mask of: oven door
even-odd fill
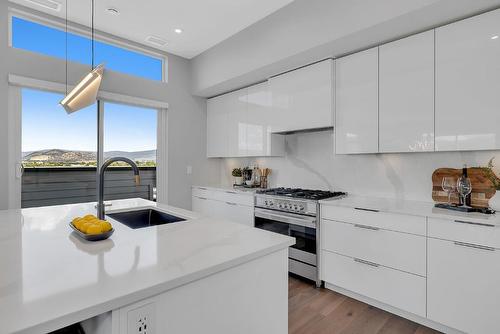
[[[316,217],[304,216],[291,213],[281,212],[259,208],[255,208],[255,227],[277,233],[290,236],[295,238],[296,242],[289,250],[289,258],[315,266],[317,262],[316,250]]]

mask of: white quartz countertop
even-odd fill
[[[110,239],[97,242],[86,242],[76,236],[68,225],[72,218],[95,212],[93,203],[0,211],[0,333],[42,333],[92,317],[199,279],[209,275],[288,247],[295,242],[292,238],[235,223],[200,217],[192,212],[138,199],[113,201],[109,212],[138,207],[156,206],[161,210],[186,218],[186,222],[169,224],[133,230],[109,218],[116,230]]]
[[[454,220],[463,220],[483,224],[500,226],[500,214],[494,214],[490,215],[478,213],[467,213],[437,208],[434,207],[435,202],[429,202],[393,199],[348,195],[347,197],[339,199],[321,200],[320,204],[324,205],[350,207],[355,208],[373,209],[382,212],[420,216],[432,218]]]
[[[194,188],[204,189],[208,190],[219,191],[227,191],[242,194],[254,195],[258,190],[262,190],[262,188],[248,188],[237,186],[236,187],[232,186],[224,186],[220,185],[222,186],[191,186]]]

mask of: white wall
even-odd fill
[[[500,0],[327,0],[295,0],[295,1],[199,55],[193,59],[193,92],[201,96],[212,96],[263,80],[272,75],[329,57],[334,57],[386,41],[398,38],[489,9],[500,6]]]
[[[168,151],[169,186],[168,193],[170,204],[189,209],[191,205],[191,199],[190,194],[192,182],[199,183],[207,183],[212,180],[219,178],[219,161],[206,159],[205,128],[206,116],[204,99],[193,97],[190,93],[190,68],[189,61],[183,58],[168,54],[169,79],[168,83],[155,82],[107,70],[102,85],[102,89],[111,92],[168,102],[169,106]],[[9,163],[6,158],[9,145],[7,139],[8,73],[61,83],[65,83],[65,63],[61,60],[29,52],[8,47],[8,5],[7,1],[0,1],[0,156],[4,157],[0,162],[0,209],[6,208],[8,204],[8,179],[7,170]],[[69,65],[70,75],[70,83],[75,82],[87,72],[89,67],[73,63]],[[193,175],[186,175],[186,164],[193,165]]]
[[[495,156],[500,166],[500,151],[428,153],[347,155],[333,155],[333,135],[332,131],[288,135],[286,139],[286,157],[282,158],[236,159],[223,159],[224,167],[221,172],[222,185],[227,186],[231,184],[231,168],[256,164],[260,167],[268,167],[273,170],[269,179],[270,186],[301,187],[315,189],[341,190],[360,195],[414,200],[431,201],[432,184],[431,177],[434,170],[441,167],[448,167],[461,168],[465,163],[469,166],[485,166],[491,157]]]

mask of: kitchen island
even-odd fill
[[[131,333],[145,317],[149,325],[147,333],[287,333],[288,248],[295,239],[226,221],[200,216],[192,212],[140,199],[112,201],[108,213],[145,207],[151,207],[187,219],[183,222],[133,229],[109,219],[116,230],[109,240],[89,243],[78,238],[68,225],[72,218],[95,212],[94,203],[0,211],[0,320],[2,333],[45,333],[85,320],[95,333]]]

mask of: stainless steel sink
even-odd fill
[[[106,214],[111,218],[133,229],[141,228],[178,222],[185,221],[186,219],[179,217],[160,211],[150,208],[145,209],[140,209],[129,211],[113,213]]]

